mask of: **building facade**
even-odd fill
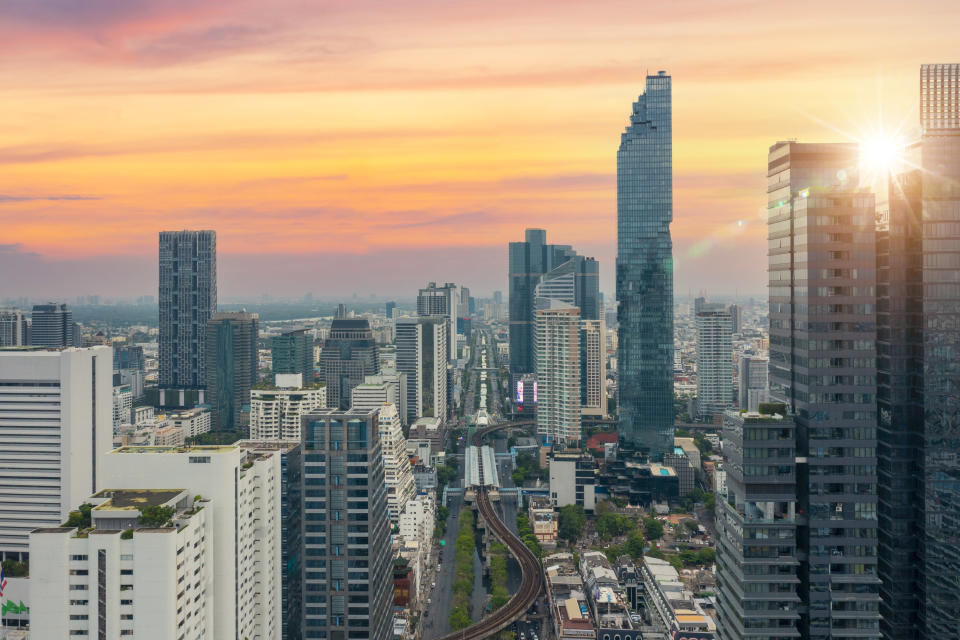
[[[580,314],[577,308],[556,300],[540,300],[549,304],[549,308],[538,309],[536,314],[537,358],[537,381],[539,386],[537,416],[537,434],[546,443],[576,444],[581,440],[581,409]]]
[[[732,321],[729,311],[724,305],[709,303],[704,305],[696,317],[697,345],[697,394],[699,418],[703,420],[712,420],[715,416],[720,417],[725,410],[732,405],[733,395],[732,346]]]
[[[245,428],[249,423],[250,389],[256,384],[259,359],[257,346],[258,332],[258,314],[244,312],[222,312],[214,315],[208,324],[206,342],[206,399],[211,411],[213,430],[227,430]]]
[[[345,409],[349,407],[351,390],[357,385],[363,382],[366,376],[379,373],[380,368],[378,348],[367,319],[338,317],[333,320],[328,337],[325,342],[321,352],[319,366],[320,381],[326,383],[327,393],[328,407]]]
[[[392,626],[392,580],[386,486],[379,438],[378,411],[340,410],[328,409],[314,412],[302,418],[304,489],[303,504],[304,530],[304,638],[357,639],[390,638]]]
[[[272,337],[271,342],[272,369],[275,376],[279,374],[301,374],[304,385],[313,384],[315,376],[315,369],[313,345],[313,337],[303,328],[293,328],[284,331],[281,335]]]
[[[769,361],[764,358],[758,358],[751,356],[741,356],[738,365],[738,405],[740,409],[745,409],[749,411],[757,411],[760,402],[766,402],[768,382],[768,371]]]
[[[792,418],[786,415],[786,405],[780,404],[772,412],[764,414],[728,411],[723,415],[725,499],[717,499],[717,584],[718,638],[722,640],[798,638],[801,601],[800,595],[797,478],[795,425]]]
[[[661,72],[646,79],[645,92],[634,102],[629,124],[622,136],[617,158],[618,249],[616,267],[616,280],[618,307],[618,425],[621,441],[658,459],[672,449],[674,431],[673,382],[673,268],[670,226],[672,219],[672,130],[671,77]]]
[[[449,326],[446,318],[439,316],[432,317],[400,318],[396,320],[396,347],[397,371],[406,375],[407,397],[407,421],[411,424],[420,418],[436,418],[442,421],[446,419],[447,409],[447,343]]]
[[[768,160],[768,206],[770,355],[769,380],[771,400],[787,404],[787,411],[796,416],[796,457],[806,462],[798,466],[797,502],[807,521],[799,529],[800,620],[798,627],[803,638],[879,638],[879,591],[877,534],[876,277],[875,203],[873,194],[858,187],[859,150],[855,144],[805,144],[781,141],[771,147]]]
[[[60,348],[71,346],[81,346],[75,335],[74,324],[72,317],[72,310],[65,304],[47,303],[33,306],[31,317],[31,345],[43,347]]]
[[[30,531],[37,528],[56,527],[68,517],[69,512],[100,487],[104,456],[112,447],[112,353],[109,347],[100,346],[81,349],[45,350],[41,349],[0,351],[0,444],[5,460],[0,467],[0,557],[24,560],[28,553]]]
[[[387,403],[378,407],[379,436],[383,459],[384,474],[387,490],[388,511],[391,522],[395,525],[399,523],[400,515],[408,501],[416,495],[416,485],[409,459],[406,452],[406,442],[400,417],[395,405]],[[369,410],[364,408],[354,407],[354,409]]]
[[[581,319],[580,334],[580,359],[581,411],[584,416],[606,418],[608,410],[606,387],[606,334],[603,319],[591,320]]]
[[[158,386],[173,398],[179,389],[203,390],[207,381],[205,363],[208,322],[217,311],[217,273],[216,232],[211,230],[199,231],[164,231],[159,233],[159,291]]]
[[[25,338],[26,328],[26,323],[21,310],[16,308],[0,308],[0,347],[23,346],[27,343]]]
[[[276,374],[274,385],[259,385],[250,391],[250,440],[268,440],[299,441],[301,434],[301,420],[302,416],[316,409],[326,407],[326,388],[315,383],[304,387],[300,374]]]

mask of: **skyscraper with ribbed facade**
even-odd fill
[[[616,287],[618,303],[618,406],[620,439],[629,447],[644,451],[657,459],[673,449],[674,420],[673,375],[673,264],[670,226],[673,211],[672,190],[672,130],[671,77],[662,72],[646,78],[645,92],[634,102],[629,124],[622,136],[617,158],[618,249],[616,267]]]

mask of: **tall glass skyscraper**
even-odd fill
[[[670,226],[672,219],[672,143],[671,78],[662,71],[655,76],[648,76],[644,93],[634,102],[629,124],[622,136],[618,154],[618,249],[616,271],[618,310],[618,405],[620,438],[627,445],[659,458],[673,450],[674,420],[673,387],[673,268]]]
[[[960,64],[928,64],[921,67],[922,174],[923,310],[923,393],[924,413],[923,464],[924,522],[921,617],[923,623],[922,638],[956,637],[960,624],[960,426]]]

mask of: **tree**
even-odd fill
[[[712,492],[708,492],[704,499],[704,503],[705,507],[710,513],[714,513],[715,509],[716,499],[716,494]]]
[[[154,505],[150,505],[142,509],[138,519],[138,523],[144,526],[153,527],[162,527],[169,523],[175,513],[175,509],[173,507]]]
[[[707,548],[700,549],[697,553],[697,559],[698,563],[706,565],[707,564],[711,564],[715,561],[716,553],[713,548],[705,547]]]
[[[662,523],[653,517],[647,517],[643,519],[643,523],[646,537],[649,540],[658,540],[663,536],[664,528]]]
[[[586,520],[585,510],[582,506],[573,504],[565,506],[561,508],[559,513],[558,532],[560,537],[572,543],[582,535]]]
[[[643,556],[645,543],[643,536],[639,531],[635,531],[628,539],[625,546],[625,550],[633,559],[638,560]]]
[[[695,520],[690,519],[683,521],[683,523],[687,530],[692,534],[697,532],[699,528],[698,524]]]
[[[596,529],[598,534],[605,540],[613,537],[624,535],[632,531],[635,527],[635,522],[631,517],[612,513],[604,513],[596,520]]]
[[[66,527],[75,527],[80,529],[89,528],[91,525],[91,513],[93,505],[89,503],[84,503],[79,506],[78,510],[71,511],[67,520],[64,525]]]
[[[7,559],[2,561],[2,566],[5,576],[10,577],[24,577],[28,575],[28,564],[20,562],[13,559]]]

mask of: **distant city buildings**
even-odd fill
[[[29,343],[26,336],[27,330],[27,324],[25,319],[21,310],[16,308],[0,308],[0,347],[22,346]]]
[[[76,506],[102,486],[103,457],[112,447],[113,406],[112,395],[112,352],[108,346],[84,348],[16,350],[0,351],[0,440],[4,445],[4,462],[0,470],[0,555],[4,559],[27,560],[28,538],[31,529],[59,526]]]
[[[207,385],[206,356],[208,322],[217,311],[217,260],[215,231],[185,231],[164,231],[159,233],[159,295],[158,382],[161,392],[161,404],[165,406],[192,406],[192,400],[203,402],[203,390]]]
[[[259,358],[257,349],[258,329],[258,314],[244,312],[219,312],[209,321],[206,333],[206,399],[212,413],[212,425],[215,430],[234,430],[247,427],[249,423],[250,390],[256,384]]]
[[[78,329],[72,318],[72,312],[67,304],[59,304],[49,303],[45,304],[34,305],[31,314],[31,345],[52,348],[61,348],[69,346],[81,346]]]
[[[616,281],[618,306],[618,430],[624,443],[658,458],[671,451],[674,433],[673,354],[673,269],[670,223],[672,219],[672,154],[671,77],[660,71],[656,76],[647,76],[645,92],[634,102],[629,125],[622,135],[617,157],[618,211],[618,247],[616,267]]]
[[[732,321],[728,308],[721,304],[708,303],[703,305],[696,317],[697,341],[697,403],[700,419],[709,421],[718,420],[724,410],[732,406],[733,394],[732,359]]]

